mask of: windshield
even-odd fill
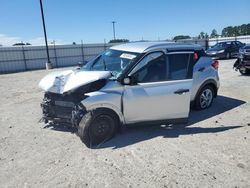
[[[112,75],[111,79],[115,79],[119,77],[124,69],[130,64],[135,61],[135,60],[139,55],[139,53],[127,52],[123,51],[113,50],[109,49],[99,56],[93,60],[87,63],[83,68],[83,70],[98,71],[111,71]]]
[[[217,44],[212,47],[214,48],[224,48],[230,45],[230,43],[217,43]]]

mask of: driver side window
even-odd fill
[[[137,82],[138,83],[158,82],[167,80],[167,67],[165,54],[162,52],[153,52],[144,57],[142,60],[135,68],[131,73]]]

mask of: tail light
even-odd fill
[[[217,60],[213,60],[213,63],[211,65],[213,68],[217,70],[219,67],[219,61]]]
[[[195,52],[193,57],[195,61],[199,59],[198,53]]]

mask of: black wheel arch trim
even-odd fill
[[[207,85],[212,85],[213,86],[215,90],[213,91],[215,92],[214,95],[215,99],[217,97],[218,87],[218,86],[215,80],[211,79],[206,80],[202,85],[201,85],[196,94],[194,99],[196,99],[198,94],[200,93],[201,89],[205,87]]]
[[[92,111],[97,111],[102,110],[100,111],[105,111],[112,114],[114,117],[115,119],[116,117],[117,128],[120,128],[122,125],[123,124],[121,120],[119,114],[118,116],[117,112],[110,108],[104,107],[98,107],[98,108],[90,110],[90,111],[94,112]]]

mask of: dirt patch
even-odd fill
[[[49,72],[45,71],[36,71],[5,75],[0,76],[0,172],[0,187],[125,187],[250,187],[250,139],[249,131],[250,107],[249,103],[250,99],[250,77],[241,75],[232,69],[234,60],[220,61],[220,69],[221,87],[212,107],[203,112],[191,111],[189,124],[176,126],[152,126],[131,128],[95,149],[88,149],[72,131],[66,127],[44,128],[44,124],[38,122],[41,116],[40,103],[44,94],[38,88],[38,81]]]

